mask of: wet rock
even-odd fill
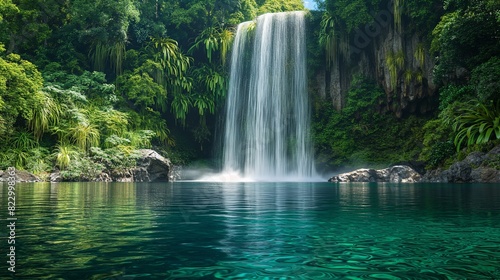
[[[340,174],[329,179],[329,182],[399,182],[408,183],[419,182],[421,178],[421,175],[409,166],[400,165],[396,165],[388,168],[378,170],[372,169],[359,169],[351,172]]]
[[[165,181],[165,182],[170,180],[170,174],[172,169],[172,165],[169,159],[165,158],[155,151],[150,149],[142,149],[138,151],[140,156],[139,156],[136,167],[132,171],[133,176],[135,182],[158,182]]]
[[[170,181],[170,175],[172,172],[172,165],[169,159],[162,156],[156,151],[149,149],[140,149],[138,152],[138,157],[136,161],[136,166],[132,168],[124,170],[112,170],[107,173],[103,172],[96,180],[106,182],[163,182]]]
[[[51,173],[50,173],[48,177],[49,182],[61,182],[63,179],[60,171],[56,171]]]
[[[429,171],[423,176],[422,181],[427,182],[439,182],[462,183],[496,183],[500,182],[500,170],[498,169],[500,164],[500,145],[494,148],[487,153],[477,152],[470,153],[464,160],[454,163],[446,170],[439,169]]]
[[[42,180],[38,177],[31,173],[23,170],[15,170],[15,182],[41,182]],[[10,173],[8,170],[2,171],[4,170],[0,170],[0,182],[7,182],[9,177],[11,177]]]

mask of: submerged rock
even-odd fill
[[[500,164],[500,145],[494,148],[487,153],[477,152],[470,153],[464,160],[452,164],[448,169],[444,170],[441,169],[428,171],[421,180],[425,182],[464,183],[496,183],[500,182],[500,170],[498,169]]]
[[[409,166],[401,165],[398,165],[387,168],[378,170],[372,169],[360,169],[350,172],[341,174],[334,176],[327,181],[331,182],[397,182],[410,183],[419,182],[421,179],[421,175]]]

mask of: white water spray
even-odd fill
[[[223,147],[223,170],[221,177],[226,178],[223,174],[240,174],[235,178],[245,178],[245,180],[268,181],[309,181],[315,174],[311,143],[309,134],[310,114],[307,91],[305,29],[304,11],[282,13],[266,14],[258,17],[256,23],[248,22],[239,24],[232,51],[230,80],[227,103],[226,123]]]

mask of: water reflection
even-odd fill
[[[157,184],[134,184],[130,183],[108,184],[99,183],[21,184],[17,186],[18,239],[19,271],[16,276],[32,279],[138,279],[199,278],[277,278],[287,275],[307,279],[327,279],[347,277],[367,278],[377,274],[381,277],[392,276],[407,280],[425,270],[429,278],[454,278],[474,275],[473,279],[496,278],[496,264],[500,259],[500,224],[500,188],[491,185],[351,184],[309,183],[202,183],[180,182]],[[0,188],[1,210],[6,208],[7,187],[3,184]],[[6,212],[2,210],[0,218],[5,219]]]

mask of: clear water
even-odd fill
[[[232,49],[231,66],[227,98],[223,152],[223,169],[222,178],[229,174],[237,173],[246,180],[269,181],[303,180],[314,176],[313,154],[309,131],[310,125],[309,99],[307,91],[305,27],[305,12],[271,13],[259,16],[255,22],[242,22],[238,27]]]
[[[178,182],[163,184],[95,183],[17,184],[16,279],[496,279],[500,279],[500,187],[493,185],[409,184],[259,183],[207,183]],[[0,279],[10,279],[6,265],[7,241],[3,237],[0,245],[1,254]],[[0,218],[5,222],[6,214],[7,188],[4,184],[0,189]],[[1,226],[2,237],[7,235],[5,226]]]

